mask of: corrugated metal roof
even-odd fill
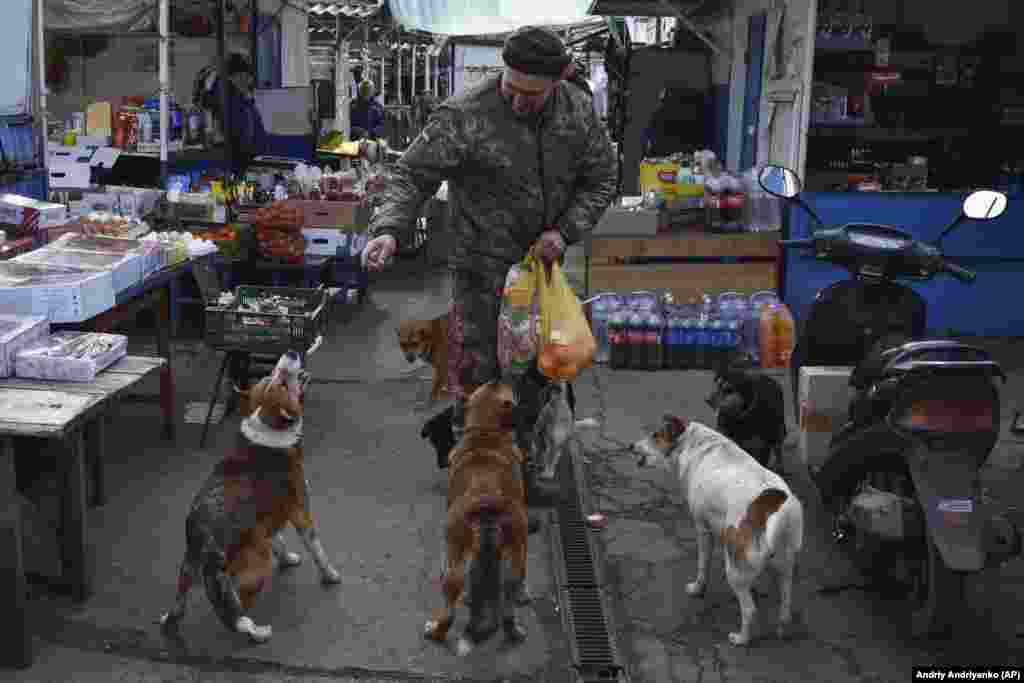
[[[380,11],[384,0],[312,0],[309,5],[309,13],[316,15],[322,15],[341,16],[345,18],[362,19],[373,15]]]
[[[594,0],[588,13],[592,15],[603,16],[630,17],[675,17],[680,12],[687,14],[700,7],[710,4],[721,4],[721,0],[716,0],[712,3],[699,0],[668,0],[669,6],[659,0]]]

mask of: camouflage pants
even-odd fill
[[[455,408],[453,418],[453,428],[456,441],[461,438],[464,425],[467,391],[500,377],[501,373],[497,355],[498,333],[498,319],[502,302],[501,293],[504,285],[505,273],[481,273],[466,271],[455,271],[453,275],[452,292],[452,303],[449,314],[449,384],[455,399]]]

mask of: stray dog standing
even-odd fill
[[[446,572],[443,581],[445,604],[425,626],[425,637],[444,643],[453,622],[455,608],[465,596],[467,561],[472,565],[469,575],[470,619],[456,646],[456,652],[461,656],[468,654],[476,643],[488,638],[497,630],[499,619],[508,641],[519,642],[526,638],[526,632],[516,619],[514,607],[529,600],[525,590],[527,556],[528,522],[523,482],[518,475],[518,467],[525,460],[515,437],[516,401],[512,388],[499,382],[490,382],[475,390],[467,401],[465,435],[450,457],[446,530],[447,547]]]
[[[782,473],[782,447],[787,435],[784,393],[778,382],[770,377],[750,369],[733,365],[719,368],[715,377],[715,389],[705,402],[717,412],[717,429],[751,455],[762,465]]]
[[[285,568],[301,563],[300,555],[287,551],[279,534],[289,522],[295,527],[316,564],[324,584],[338,584],[342,578],[329,561],[319,539],[309,505],[309,490],[303,467],[302,432],[302,398],[310,377],[302,369],[297,353],[290,352],[281,357],[272,375],[244,392],[252,413],[242,421],[239,437],[232,451],[220,462],[194,499],[186,521],[186,551],[179,574],[176,605],[160,621],[167,629],[176,626],[184,615],[188,596],[195,581],[201,579],[210,602],[221,621],[230,631],[244,633],[257,642],[264,642],[272,636],[271,626],[257,626],[246,614],[272,574],[274,555]]]
[[[431,392],[431,400],[441,400],[450,394],[448,386],[448,339],[449,313],[432,320],[418,320],[404,321],[396,330],[400,347],[408,362],[412,363],[419,359],[430,364],[434,370],[433,382]]]
[[[667,415],[662,427],[650,436],[633,444],[632,450],[640,454],[639,466],[655,465],[669,469],[678,481],[696,526],[699,556],[697,578],[685,588],[690,596],[702,595],[706,587],[712,548],[712,534],[724,545],[726,577],[740,604],[742,623],[740,630],[729,634],[729,641],[735,645],[747,645],[757,612],[751,588],[759,576],[769,566],[777,574],[780,593],[778,633],[781,638],[792,620],[791,604],[795,565],[803,543],[803,508],[782,478],[764,467],[729,439],[702,424]]]

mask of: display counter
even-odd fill
[[[1010,195],[1006,211],[999,219],[983,222],[966,220],[943,240],[943,251],[951,261],[977,272],[977,280],[970,286],[945,275],[928,282],[909,283],[928,301],[928,334],[943,335],[1024,336],[1024,317],[1019,313],[1015,298],[1024,287],[1024,194]],[[808,192],[800,196],[827,225],[858,221],[892,225],[921,240],[933,240],[958,216],[966,194],[926,193],[858,193]],[[819,289],[848,276],[841,268],[815,260],[811,254],[788,248],[781,264],[783,298],[799,321]],[[809,215],[797,206],[789,205],[783,233],[790,239],[806,238],[815,227]]]

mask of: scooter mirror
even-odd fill
[[[975,220],[989,220],[997,218],[1004,213],[1007,205],[1007,197],[1003,193],[990,190],[980,190],[972,193],[965,199],[963,206],[963,212],[966,217]]]
[[[789,199],[796,197],[801,192],[801,181],[795,172],[790,169],[781,166],[767,165],[760,172],[758,178],[759,183],[764,190],[774,196]]]

